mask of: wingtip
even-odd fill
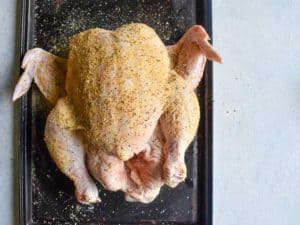
[[[213,50],[210,55],[207,55],[207,58],[210,60],[218,63],[221,64],[223,63],[223,59],[222,58],[217,52]]]
[[[14,102],[21,97],[20,96],[16,91],[17,90],[15,90],[12,97],[12,101]]]
[[[224,63],[223,62],[223,60],[218,54],[218,56],[215,61],[220,64]]]

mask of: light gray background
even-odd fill
[[[215,65],[214,82],[214,225],[298,225],[300,220],[300,42],[300,0],[254,0],[250,1],[230,0],[213,0],[213,20],[214,42],[215,48],[221,53],[224,61],[223,65]],[[20,18],[18,12],[17,0],[0,0],[0,133],[0,225],[8,225],[17,224],[16,214],[18,209],[17,200],[17,137],[18,133],[17,114],[17,104],[13,105],[11,101],[12,90],[17,78],[19,69],[19,42]]]
[[[216,225],[295,225],[300,224],[300,41],[300,0],[213,0],[214,45],[220,52],[224,59],[223,65],[215,65],[214,106],[214,219]]]

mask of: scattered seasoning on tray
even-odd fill
[[[99,1],[88,2],[71,0],[65,1],[60,1],[60,7],[56,10],[56,5],[51,1],[36,0],[35,11],[34,15],[36,22],[35,29],[34,46],[42,46],[53,53],[63,56],[67,56],[68,48],[68,40],[72,35],[90,28],[100,27],[106,29],[113,29],[127,23],[136,22],[143,22],[154,28],[161,37],[167,44],[174,43],[188,27],[192,25],[192,14],[186,13],[188,1],[162,1],[143,1],[133,0],[127,4],[122,3],[122,1]]]
[[[76,204],[74,197],[74,188],[71,182],[58,170],[50,157],[43,139],[44,126],[50,108],[45,104],[43,99],[34,88],[32,99],[32,108],[35,110],[32,115],[33,130],[32,139],[33,166],[31,171],[32,187],[32,211],[33,221],[47,225],[54,224],[54,221],[60,221],[59,224],[66,225],[87,223],[91,221],[109,221],[115,218],[120,218],[125,221],[145,219],[151,220],[159,218],[169,219],[188,220],[192,219],[191,202],[190,197],[193,191],[190,187],[183,185],[175,189],[163,188],[159,198],[152,203],[147,205],[139,203],[129,203],[124,200],[124,196],[120,192],[114,193],[105,191],[98,185],[102,202],[97,205],[88,206]],[[90,28],[99,27],[106,29],[114,29],[124,24],[134,22],[143,22],[154,28],[166,44],[173,44],[193,22],[192,14],[190,13],[191,1],[151,0],[132,0],[128,1],[114,0],[95,0],[91,1],[81,0],[34,0],[34,29],[32,33],[33,47],[40,47],[60,56],[68,57],[68,41],[72,35]],[[187,158],[192,156],[193,151],[189,150]],[[161,222],[166,225],[173,223]]]

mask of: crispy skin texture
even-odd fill
[[[114,154],[124,161],[143,150],[147,141],[151,136],[166,103],[168,92],[166,88],[170,75],[170,63],[168,53],[166,48],[152,28],[142,24],[130,24],[113,31],[107,31],[99,28],[93,29],[77,34],[71,39],[66,86],[67,93],[75,107],[77,115],[85,129],[88,141],[99,149]]]

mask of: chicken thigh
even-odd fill
[[[88,30],[75,35],[70,40],[70,50],[68,59],[62,59],[38,48],[30,50],[25,55],[22,65],[24,71],[15,89],[13,101],[27,92],[33,80],[46,98],[54,107],[48,117],[45,130],[45,141],[51,156],[60,170],[73,181],[76,189],[75,194],[79,202],[88,204],[100,201],[97,189],[91,176],[100,182],[104,188],[113,191],[122,190],[127,201],[151,202],[158,194],[163,183],[175,188],[186,176],[186,168],[184,160],[185,151],[193,139],[197,129],[200,116],[199,103],[194,91],[201,79],[207,58],[221,63],[221,59],[208,42],[208,36],[203,27],[196,25],[189,29],[176,45],[165,47],[155,31],[144,24],[129,24],[112,31],[97,28]]]

